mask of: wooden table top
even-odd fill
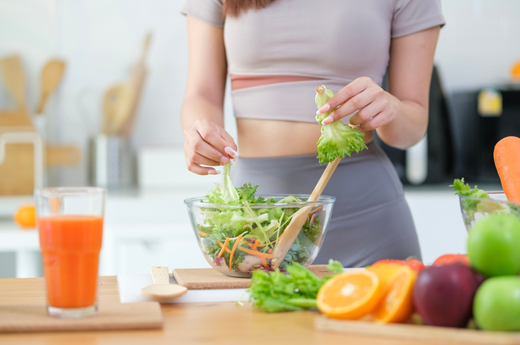
[[[396,339],[348,335],[318,332],[313,330],[313,319],[320,314],[316,312],[294,312],[270,314],[254,309],[247,302],[243,307],[232,303],[198,303],[194,304],[166,304],[162,306],[165,322],[163,330],[131,331],[72,332],[0,334],[0,344],[14,345],[19,344],[85,345],[140,344],[223,344],[227,345],[272,344],[326,344],[407,345],[417,344],[415,342]],[[44,287],[44,278],[30,278],[28,279],[0,279],[0,306],[22,304],[45,304]],[[100,277],[99,301],[119,301],[119,294],[116,277]],[[424,345],[442,344],[433,340],[426,342],[420,341]]]

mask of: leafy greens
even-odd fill
[[[253,272],[249,290],[250,297],[253,301],[255,307],[261,308],[268,312],[295,311],[305,310],[311,308],[316,308],[316,298],[318,291],[321,287],[331,276],[326,276],[320,279],[313,273],[298,263],[294,263],[287,266],[287,275],[277,270],[273,272],[268,272],[257,270]],[[341,263],[331,259],[327,267],[331,272],[338,273],[343,272],[343,267]]]
[[[230,175],[230,163],[224,166],[224,179],[222,185],[218,185],[206,195],[208,207],[201,207],[201,217],[197,221],[197,226],[202,249],[213,261],[217,269],[226,272],[232,271],[245,273],[249,273],[255,269],[272,270],[270,266],[274,247],[295,213],[301,208],[299,204],[304,200],[294,196],[289,196],[279,200],[273,198],[267,199],[261,196],[255,197],[258,186],[253,186],[249,183],[237,188],[233,186]],[[280,266],[284,270],[288,263],[296,262],[302,264],[307,264],[313,251],[317,250],[316,244],[321,240],[322,228],[319,212],[312,212],[308,217],[299,234]],[[275,203],[288,203],[287,207],[268,207]],[[265,204],[265,207],[258,207],[258,204]]]
[[[365,134],[358,129],[347,126],[341,121],[336,121],[330,124],[321,126],[321,135],[317,143],[319,164],[333,162],[337,157],[344,158],[346,154],[350,157],[353,151],[358,152],[367,148],[364,140]],[[334,96],[334,93],[323,85],[316,88],[315,102],[319,110],[328,100]],[[320,125],[324,119],[333,112],[334,108],[328,112],[315,117]]]
[[[464,223],[469,224],[475,220],[475,212],[490,214],[500,212],[506,212],[511,211],[512,214],[519,209],[514,205],[510,205],[510,209],[499,202],[494,201],[487,193],[476,186],[472,189],[469,184],[465,183],[464,178],[459,179],[455,179],[453,183],[454,184],[449,186],[455,190],[455,195],[463,196],[461,203],[461,207],[465,212],[467,216]],[[478,200],[480,199],[490,199],[488,200]]]

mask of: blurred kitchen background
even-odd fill
[[[101,185],[109,188],[100,274],[146,273],[151,265],[165,265],[171,268],[209,267],[197,246],[183,202],[185,198],[205,194],[220,178],[197,176],[186,171],[182,150],[183,137],[179,115],[186,80],[187,50],[185,19],[178,11],[183,0],[0,0],[0,277],[33,277],[42,275],[36,229],[20,229],[12,220],[17,209],[32,202],[31,190],[39,186]],[[448,186],[454,177],[465,177],[467,182],[489,190],[500,188],[492,157],[493,145],[506,135],[520,135],[520,66],[514,67],[520,60],[520,0],[442,0],[447,25],[442,29],[437,49],[430,98],[430,123],[427,137],[412,149],[401,151],[385,147],[402,180],[418,231],[425,264],[444,253],[465,253],[466,234],[456,197]],[[225,107],[226,129],[235,137],[236,130],[228,91]]]

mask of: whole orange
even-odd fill
[[[35,228],[36,226],[36,215],[35,206],[33,205],[26,205],[19,207],[16,211],[14,215],[14,220],[17,225],[23,228]]]

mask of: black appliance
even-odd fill
[[[435,65],[432,72],[429,99],[429,117],[427,133],[422,151],[418,154],[414,154],[414,159],[423,161],[418,164],[409,161],[411,156],[406,151],[391,147],[385,144],[375,135],[376,140],[391,160],[403,184],[422,184],[449,183],[453,181],[454,173],[454,156],[453,133],[452,129],[453,125],[446,96],[442,86],[437,67]],[[423,166],[424,171],[418,173],[425,175],[418,181],[416,177],[412,180],[410,175],[414,175],[413,170],[415,166]],[[387,89],[386,75],[383,82],[383,88]]]

